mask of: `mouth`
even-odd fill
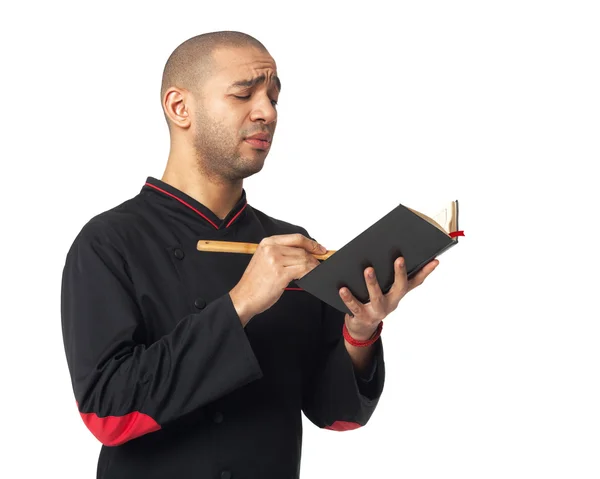
[[[269,148],[271,143],[268,141],[255,138],[246,138],[244,141],[248,143],[255,148],[265,150]]]

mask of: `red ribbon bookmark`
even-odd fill
[[[461,231],[457,231],[449,233],[449,236],[453,238],[459,236],[465,236],[463,230],[459,230]]]

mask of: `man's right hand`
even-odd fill
[[[276,303],[290,282],[303,276],[320,264],[313,254],[325,254],[326,249],[316,242],[299,233],[295,234],[277,235],[265,238],[260,242],[249,264],[237,285],[230,292],[231,299],[244,327],[253,316],[266,310]]]

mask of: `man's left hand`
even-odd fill
[[[439,260],[435,259],[428,263],[412,278],[408,280],[403,257],[398,257],[394,263],[395,277],[393,285],[388,292],[384,295],[381,290],[373,267],[366,268],[364,272],[366,284],[369,294],[369,302],[363,303],[356,299],[347,288],[340,288],[339,295],[353,315],[345,314],[346,327],[351,337],[361,341],[370,339],[381,321],[396,309],[401,299],[410,291],[423,283],[428,276],[439,264]]]

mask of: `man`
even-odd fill
[[[170,155],[161,181],[150,176],[138,195],[92,218],[81,230],[67,254],[62,283],[62,324],[65,349],[78,409],[86,426],[102,443],[97,478],[262,478],[299,478],[302,434],[301,411],[318,427],[344,432],[367,424],[383,391],[385,371],[380,333],[382,321],[408,291],[421,283],[438,263],[432,260],[410,283],[399,260],[393,288],[383,296],[375,278],[364,274],[371,296],[367,305],[340,293],[354,315],[343,314],[295,286],[294,282],[320,263],[314,255],[325,251],[303,228],[268,216],[248,205],[242,179],[261,171],[273,139],[277,118],[276,106],[281,87],[273,58],[258,40],[239,32],[215,32],[188,39],[172,53],[164,69],[161,99],[171,138]],[[197,251],[198,239],[251,242],[260,244],[253,255]]]

